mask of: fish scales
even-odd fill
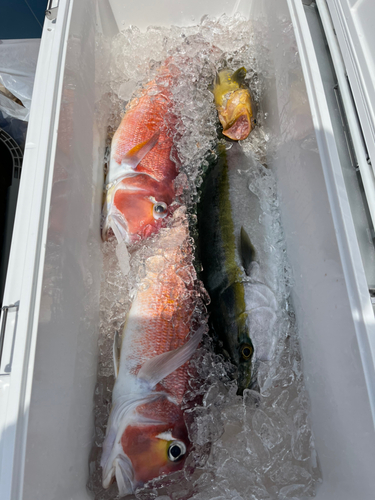
[[[137,326],[125,325],[124,331],[125,335],[123,349],[127,352],[128,362],[124,363],[122,369],[136,375],[145,361],[164,352],[174,350],[185,343],[190,330],[190,318],[192,314],[194,305],[186,289],[186,285],[176,274],[176,266],[180,266],[184,263],[182,253],[179,249],[167,264],[167,269],[163,269],[160,259],[157,259],[163,273],[162,278],[155,272],[149,274],[144,284],[144,290],[140,290],[132,306],[132,311],[128,318],[127,322],[134,322]],[[187,371],[183,365],[176,371],[164,379],[162,384],[180,403],[186,389]],[[171,299],[171,289],[175,294]],[[128,335],[128,331],[134,333],[134,335]]]
[[[262,211],[259,198],[249,188],[249,170],[256,168],[256,161],[250,156],[245,155],[239,143],[227,143],[218,146],[218,159],[209,169],[202,186],[202,192],[198,211],[199,253],[203,268],[202,280],[211,298],[210,313],[210,320],[217,335],[223,343],[224,350],[238,369],[238,378],[239,392],[253,383],[257,360],[265,361],[271,359],[274,346],[273,330],[278,308],[276,297],[278,272],[270,250],[272,239],[272,230]],[[247,264],[241,249],[243,231],[248,235],[254,252],[253,260]]]
[[[172,78],[169,73],[164,76],[162,87],[159,83],[151,82],[142,93],[141,97],[131,104],[113,138],[113,160],[120,164],[125,155],[133,148],[139,144],[151,138],[156,132],[160,133],[158,142],[155,146],[141,161],[137,167],[137,171],[151,174],[156,180],[161,181],[168,179],[173,179],[176,175],[176,164],[170,159],[171,149],[173,145],[173,137],[171,137],[168,129],[174,120],[171,110],[170,97],[171,93],[168,87],[172,82]],[[166,117],[169,113],[169,123],[166,123]]]

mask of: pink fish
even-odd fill
[[[127,317],[123,332],[120,361],[115,360],[115,371],[117,375],[112,398],[112,408],[108,423],[101,462],[103,470],[103,486],[107,489],[115,477],[121,496],[130,493],[152,479],[181,469],[190,450],[190,444],[181,405],[189,381],[188,362],[200,343],[205,326],[194,327],[192,317],[198,298],[194,288],[196,276],[193,264],[187,223],[179,220],[160,239],[161,252],[146,260],[146,275],[141,284]]]
[[[140,97],[131,101],[118,129],[112,139],[109,169],[106,181],[106,198],[103,209],[104,222],[102,232],[103,239],[107,239],[109,229],[116,225],[115,231],[128,243],[145,238],[158,231],[162,225],[163,219],[171,213],[170,206],[175,197],[174,180],[177,174],[176,163],[170,159],[173,142],[174,115],[171,110],[171,87],[173,83],[173,76],[169,70],[167,61],[159,71],[155,79],[147,84]]]

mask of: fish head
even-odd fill
[[[257,374],[260,362],[270,362],[274,355],[276,344],[276,338],[274,334],[274,330],[276,319],[275,307],[272,307],[268,304],[260,305],[253,300],[250,307],[236,316],[232,322],[227,324],[226,338],[227,342],[226,349],[232,362],[237,368],[238,395],[242,395],[244,390],[254,387],[257,383]],[[250,289],[254,297],[257,293],[257,290]],[[266,285],[260,285],[265,289]],[[259,300],[259,296],[254,298]],[[264,296],[260,298],[263,300]]]
[[[174,189],[173,182],[159,182],[148,175],[143,173],[127,176],[110,189],[108,191],[104,208],[104,216],[105,218],[102,231],[103,240],[108,239],[109,231],[111,228],[120,234],[122,240],[129,244],[142,240],[157,232],[163,224],[164,220],[172,211],[171,206],[174,196]],[[116,228],[112,228],[115,223]]]
[[[129,421],[123,426],[121,434],[115,429],[114,433],[119,437],[113,440],[110,439],[111,429],[105,438],[111,442],[111,452],[106,452],[103,445],[103,456],[105,452],[109,459],[102,460],[103,474],[103,487],[108,488],[115,476],[120,495],[132,493],[152,479],[178,471],[182,469],[191,446],[188,435],[186,426],[181,408],[166,397],[159,397],[158,399],[142,403],[138,407]]]
[[[216,325],[217,332],[223,343],[224,351],[232,363],[237,369],[238,394],[242,395],[243,391],[251,386],[253,378],[254,354],[254,346],[250,336],[251,332],[250,323],[251,311],[248,313],[245,301],[245,291],[243,285],[240,281],[236,281],[222,291],[219,298],[218,305],[218,309],[221,319]]]
[[[246,331],[245,334],[241,335],[240,340],[238,343],[236,355],[238,360],[237,366],[238,368],[238,389],[237,394],[242,395],[244,390],[250,387],[252,382],[253,376],[253,360],[254,348],[251,340]]]
[[[245,68],[241,68],[233,73],[228,70],[223,70],[217,74],[214,86],[214,95],[216,107],[218,111],[219,119],[223,127],[223,134],[233,140],[244,140],[250,133],[254,127],[256,122],[254,114],[250,92],[245,86],[243,82],[246,72]]]
[[[271,289],[266,285],[262,283],[248,283],[245,287],[245,310],[238,314],[234,325],[232,325],[232,329],[236,331],[233,336],[234,341],[231,346],[231,353],[238,370],[238,394],[242,394],[244,389],[254,387],[257,383],[257,374],[260,363],[271,361],[274,355],[276,344],[275,326],[277,319],[277,301]]]
[[[250,332],[248,328],[248,315],[245,311],[237,317],[228,330],[233,334],[228,339],[228,350],[232,362],[237,368],[237,374],[238,394],[242,396],[244,389],[251,387],[253,380],[254,356],[254,348],[253,343],[250,337]]]
[[[223,349],[224,353],[236,368],[236,378],[238,387],[237,394],[242,395],[244,390],[251,387],[254,381],[254,349],[252,341],[246,328],[240,329],[237,321],[231,324],[227,323],[226,328],[225,337],[223,343]]]
[[[122,448],[131,461],[134,469],[134,479],[138,485],[143,485],[148,481],[159,476],[168,474],[182,469],[188,452],[190,448],[190,443],[182,410],[174,403],[165,398],[160,398],[144,405],[137,410],[141,424],[128,426],[123,433],[121,440]]]

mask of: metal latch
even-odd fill
[[[53,0],[48,0],[47,9],[45,12],[45,16],[46,16],[48,20],[53,21],[56,19],[58,10],[58,0],[57,2]],[[56,4],[53,8],[53,3],[57,3]]]
[[[5,334],[6,324],[8,312],[9,309],[14,308],[18,308],[19,304],[15,303],[8,306],[3,306],[1,309],[3,313],[1,326],[0,335],[0,366],[1,364],[2,354],[3,350]]]

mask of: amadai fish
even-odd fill
[[[118,362],[116,341],[114,347],[115,372],[117,376],[112,397],[112,407],[108,423],[101,461],[103,472],[103,486],[107,489],[115,477],[121,496],[130,493],[152,479],[181,469],[190,450],[190,445],[181,407],[182,400],[189,380],[188,361],[200,343],[205,326],[196,325],[193,320],[193,312],[199,299],[194,288],[195,275],[187,225],[183,217],[176,217],[182,208],[175,212],[176,223],[160,237],[160,250],[145,262],[146,274],[140,285],[127,317],[122,336],[121,352]]]
[[[103,209],[102,239],[107,239],[110,227],[119,239],[129,243],[145,238],[158,231],[165,217],[171,212],[170,206],[174,199],[174,180],[177,174],[176,165],[170,158],[173,141],[172,135],[174,118],[171,108],[171,88],[173,77],[166,63],[158,72],[156,78],[147,85],[139,97],[132,100],[112,140],[109,168],[106,180],[106,197]]]
[[[238,391],[241,395],[243,390],[256,385],[256,370],[258,362],[271,360],[274,348],[274,329],[277,316],[278,306],[275,294],[277,272],[270,247],[272,229],[266,223],[259,198],[249,188],[248,171],[257,166],[254,158],[244,153],[239,143],[219,144],[217,159],[211,164],[203,182],[198,210],[199,254],[203,268],[201,278],[211,299],[210,310],[210,322],[217,336],[223,344],[223,350],[237,368]]]
[[[244,82],[246,73],[246,69],[243,67],[234,72],[226,69],[219,72],[216,76],[213,92],[218,113],[219,119],[223,127],[223,134],[233,140],[242,140],[246,139],[255,125],[255,118],[253,115],[253,111],[250,93]]]

